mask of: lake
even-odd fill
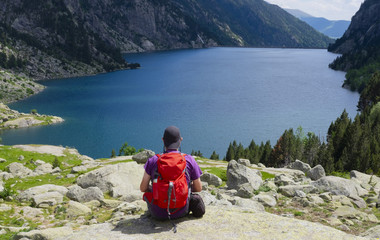
[[[338,56],[321,49],[273,49],[241,48],[212,48],[208,49],[168,51],[126,55],[127,62],[140,62],[142,68],[137,70],[126,70],[86,77],[52,80],[42,82],[48,89],[25,100],[10,104],[11,108],[24,112],[37,109],[40,114],[49,114],[63,117],[65,122],[57,125],[2,131],[3,144],[48,144],[75,147],[80,153],[96,158],[109,157],[113,148],[117,153],[124,141],[137,148],[147,148],[159,153],[163,147],[161,138],[166,127],[173,124],[179,127],[183,136],[182,151],[189,153],[193,150],[200,151],[208,158],[214,149],[221,157],[225,156],[229,143],[235,140],[247,147],[252,139],[257,143],[268,140],[274,145],[285,129],[303,127],[305,132],[313,131],[323,139],[326,135],[329,125],[346,109],[351,118],[355,116],[359,94],[341,87],[344,80],[345,73],[331,70],[327,65]]]

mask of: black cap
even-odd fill
[[[170,126],[166,128],[163,136],[164,144],[167,149],[178,149],[180,145],[181,139],[179,128],[178,128],[174,126]]]

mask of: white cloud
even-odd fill
[[[267,2],[278,5],[283,8],[298,9],[316,17],[324,17],[331,20],[351,20],[351,18],[359,9],[361,4],[365,0],[266,0]]]

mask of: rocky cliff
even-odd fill
[[[341,58],[336,59],[331,65],[332,68],[346,71],[352,69],[357,69],[380,60],[380,5],[379,1],[373,0],[366,0],[361,6],[359,10],[352,19],[351,23],[344,35],[333,44],[329,46],[328,50],[337,53],[343,54]]]

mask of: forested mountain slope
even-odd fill
[[[343,36],[328,48],[331,52],[344,54],[335,60],[330,66],[334,69],[339,70],[348,71],[346,78],[346,84],[350,85],[351,89],[361,92],[365,87],[369,81],[372,75],[375,71],[380,69],[380,2],[375,0],[366,0],[361,6],[359,10],[352,19],[351,24]]]

